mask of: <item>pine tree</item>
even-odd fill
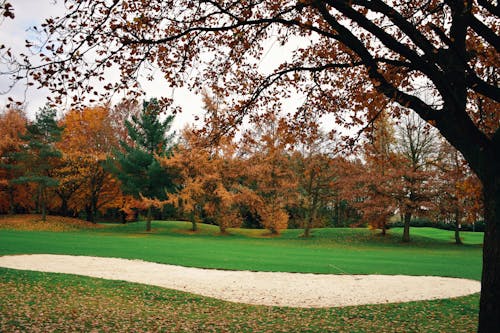
[[[174,192],[172,177],[159,161],[160,157],[170,157],[172,149],[172,143],[175,133],[168,134],[174,119],[173,114],[160,121],[161,109],[157,99],[152,99],[143,103],[143,108],[140,114],[132,117],[130,121],[124,122],[128,132],[128,141],[120,141],[122,151],[115,151],[112,158],[108,159],[107,164],[110,171],[120,180],[123,192],[132,196],[144,205],[147,210],[147,221],[146,230],[151,232],[151,223],[152,207],[155,201],[165,200],[168,192]]]
[[[36,185],[37,189],[37,197],[38,207],[42,215],[42,221],[46,221],[46,215],[47,193],[49,188],[58,186],[58,181],[50,175],[54,161],[61,158],[61,154],[54,145],[61,139],[62,127],[58,126],[56,119],[56,110],[45,105],[36,116],[36,121],[26,126],[26,134],[21,137],[26,143],[23,151],[15,154],[14,157],[18,161],[19,168],[24,171],[23,175],[13,180],[14,183],[31,183]]]

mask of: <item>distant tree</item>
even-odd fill
[[[148,101],[144,101],[141,113],[137,116],[132,116],[131,121],[124,121],[127,129],[129,142],[120,141],[122,150],[115,150],[112,157],[108,158],[107,165],[109,169],[120,181],[123,192],[133,196],[147,212],[147,219],[146,230],[151,232],[152,207],[167,198],[167,192],[173,192],[175,187],[172,181],[173,176],[167,173],[167,169],[161,165],[159,158],[171,156],[174,134],[169,132],[174,119],[174,115],[168,115],[162,122],[160,105],[155,98]]]
[[[455,232],[455,244],[463,244],[460,235],[460,227],[462,223],[475,223],[482,210],[482,199],[480,182],[470,169],[461,155],[455,148],[445,141],[442,141],[438,148],[439,155],[435,163],[437,169],[439,182],[437,184],[434,209],[434,214],[435,219],[443,221],[453,221]]]
[[[415,114],[411,113],[410,115],[403,117],[401,123],[397,126],[396,137],[396,149],[399,155],[400,159],[396,170],[399,174],[399,184],[396,184],[393,195],[398,202],[404,221],[403,242],[410,242],[410,222],[413,215],[420,213],[424,213],[429,210],[435,191],[436,171],[433,165],[437,157],[437,153],[436,149],[439,144],[437,137],[436,131]]]
[[[192,224],[192,231],[197,231],[197,222],[204,217],[218,225],[221,233],[226,233],[227,228],[240,226],[242,222],[239,210],[243,196],[242,185],[237,181],[242,172],[239,161],[236,155],[236,147],[231,137],[224,134],[220,126],[220,119],[225,113],[223,99],[204,91],[203,96],[204,107],[206,111],[206,117],[210,119],[202,130],[196,130],[192,128],[185,128],[182,133],[181,141],[172,157],[163,161],[164,165],[175,170],[176,177],[175,181],[178,186],[178,193],[170,196],[169,201],[177,207],[180,213],[190,220]]]
[[[292,169],[291,157],[287,150],[289,145],[286,124],[275,114],[267,114],[255,120],[254,128],[246,132],[243,139],[242,149],[248,157],[246,163],[247,187],[251,189],[261,198],[260,204],[254,207],[264,228],[268,229],[273,234],[278,234],[288,227],[289,216],[286,210],[287,205],[296,199],[297,178]],[[253,199],[254,204],[260,202]]]
[[[309,237],[312,229],[319,217],[318,215],[319,211],[338,196],[337,182],[339,177],[338,166],[337,162],[332,155],[332,145],[335,143],[327,137],[324,133],[314,131],[313,133],[309,133],[302,144],[297,144],[293,156],[293,160],[294,164],[293,169],[296,174],[298,195],[297,204],[303,207],[305,212],[304,221],[304,237]]]
[[[0,114],[0,211],[14,214],[17,207],[28,208],[32,208],[32,199],[30,196],[30,190],[29,185],[13,182],[13,180],[21,176],[23,171],[19,167],[15,155],[21,152],[24,147],[25,142],[20,138],[25,134],[27,121],[26,117],[22,111],[15,109],[8,109]]]
[[[175,148],[171,157],[162,159],[162,165],[172,171],[175,175],[174,182],[177,188],[176,193],[169,194],[168,201],[176,207],[181,217],[188,219],[192,224],[191,230],[195,233],[198,229],[198,223],[202,217],[202,211],[206,200],[204,182],[205,184],[205,178],[213,172],[209,151],[204,147],[200,145],[193,130],[189,128],[185,128],[182,132],[179,144]]]
[[[382,235],[386,235],[386,227],[390,217],[393,216],[398,207],[398,198],[393,194],[401,192],[398,188],[400,184],[399,159],[395,150],[396,141],[394,125],[391,121],[386,112],[381,112],[371,125],[368,135],[368,141],[363,145],[362,154],[364,163],[362,165],[358,164],[353,164],[351,170],[348,171],[349,177],[347,181],[347,186],[344,190],[350,194],[352,203],[361,213],[362,217],[361,221],[368,224],[371,228],[378,228],[382,230]]]
[[[96,212],[112,204],[117,204],[121,199],[121,193],[119,185],[115,178],[103,168],[103,163],[111,152],[118,146],[118,140],[115,134],[115,129],[111,120],[109,107],[89,107],[81,110],[71,110],[67,113],[62,121],[65,128],[62,136],[62,140],[58,145],[63,155],[62,163],[54,171],[60,182],[56,192],[60,198],[63,213],[69,207],[76,211],[85,211],[87,221],[95,222]]]
[[[56,143],[61,139],[61,135],[63,128],[59,126],[56,120],[56,110],[45,105],[36,116],[36,120],[32,123],[27,125],[25,134],[21,137],[25,142],[23,150],[14,155],[18,163],[19,167],[23,172],[22,176],[15,179],[14,182],[22,184],[27,183],[35,184],[37,189],[37,198],[38,208],[41,212],[42,216],[42,221],[46,221],[46,208],[48,197],[48,189],[56,187],[59,183],[52,175],[53,166],[56,160],[60,159],[62,155],[56,147]]]

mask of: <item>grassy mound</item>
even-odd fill
[[[93,229],[100,228],[101,226],[85,221],[79,219],[59,216],[47,216],[46,221],[42,222],[41,215],[14,215],[0,216],[0,229],[31,231],[75,231],[87,229]]]

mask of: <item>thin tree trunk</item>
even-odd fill
[[[455,242],[457,245],[461,245],[463,244],[461,239],[460,236],[460,214],[458,210],[458,208],[455,212]]]
[[[148,232],[152,231],[151,230],[151,226],[152,212],[152,208],[153,207],[149,206],[147,212],[146,230]]]
[[[91,205],[87,204],[85,207],[86,219],[86,221],[94,223],[94,214],[93,214]]]
[[[190,220],[192,224],[191,231],[195,232],[199,229],[198,228],[196,220],[196,217],[194,211],[193,211],[191,212],[190,213]]]
[[[68,207],[68,203],[66,198],[61,198],[61,205],[60,209],[61,215],[65,217],[69,216]]]
[[[385,222],[383,222],[382,227],[382,233],[381,231],[382,236],[386,236],[386,233],[387,227]]]
[[[14,190],[13,186],[9,185],[8,189],[9,207],[8,213],[9,215],[13,215],[15,213],[14,198]]]
[[[340,200],[337,198],[336,197],[335,204],[335,208],[336,222],[336,226],[340,226],[341,225],[340,216]]]
[[[410,228],[411,216],[412,216],[411,212],[408,211],[404,213],[404,228],[402,240],[404,242],[410,242]]]
[[[500,327],[500,165],[498,165],[489,181],[483,181],[484,190],[485,220],[486,228],[484,236],[483,253],[483,264],[481,286],[481,291],[478,332],[482,333],[489,332],[498,332]]]
[[[305,225],[303,237],[307,238],[310,237],[310,231],[312,227],[313,221],[313,217],[311,213],[309,213],[307,218],[306,219],[306,223]]]
[[[40,192],[41,207],[42,219],[43,222],[46,222],[46,197],[45,193],[46,191],[44,186],[42,186]]]

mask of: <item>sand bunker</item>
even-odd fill
[[[480,292],[480,282],[472,280],[430,276],[374,275],[343,275],[270,272],[233,271],[193,268],[126,259],[62,255],[34,254],[36,255],[16,255],[0,257],[0,266],[14,269],[73,274],[115,280],[121,280],[158,286],[192,293],[228,301],[259,305],[301,307],[334,307],[354,305],[402,302],[456,297]]]

